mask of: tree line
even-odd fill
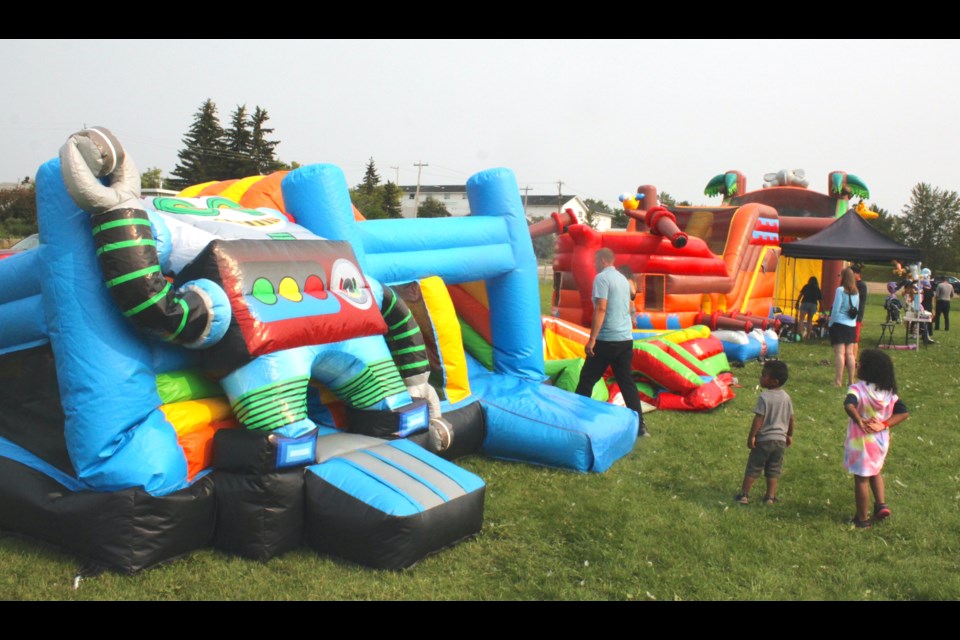
[[[404,193],[400,187],[391,181],[383,183],[376,169],[374,160],[371,156],[366,166],[364,177],[360,183],[350,191],[350,198],[355,207],[368,219],[401,218],[401,204]],[[419,203],[416,218],[448,217],[451,215],[442,202],[431,197],[427,197],[423,202]]]
[[[227,129],[221,126],[217,113],[217,107],[211,99],[207,99],[195,114],[194,119],[182,141],[185,146],[178,153],[178,162],[167,182],[170,188],[179,190],[194,184],[266,174],[293,167],[277,159],[276,148],[281,141],[269,139],[274,129],[266,126],[269,116],[266,110],[257,105],[252,113],[248,113],[246,105],[238,105],[230,116],[230,125]],[[147,173],[156,172],[155,177],[159,179],[158,169],[151,169]],[[144,175],[141,182],[149,180]]]
[[[245,105],[238,105],[231,115],[229,128],[225,129],[220,125],[215,104],[208,98],[196,113],[178,154],[179,161],[169,179],[163,179],[160,168],[148,168],[141,176],[141,186],[177,189],[206,182],[266,174],[299,166],[296,162],[288,164],[277,159],[276,148],[281,142],[270,138],[274,130],[266,125],[270,115],[258,105],[249,114]],[[880,215],[869,222],[888,237],[908,246],[921,249],[924,254],[924,264],[936,273],[949,272],[960,273],[960,195],[955,191],[943,189],[922,182],[912,187],[910,200],[900,214],[893,214],[873,202],[869,207]],[[13,188],[0,189],[0,238],[21,238],[37,231],[35,192],[32,180],[27,176]],[[401,217],[402,188],[390,181],[382,182],[371,157],[362,181],[349,192],[353,204],[369,219]],[[620,210],[615,211],[600,200],[585,199],[590,211],[583,222],[591,224],[594,212],[612,214],[614,228],[625,228],[629,218]],[[417,217],[443,217],[451,215],[443,203],[427,197],[418,207]],[[553,254],[553,238],[544,238],[535,243],[538,257],[547,259]],[[669,194],[663,192],[659,197],[664,204],[675,204]]]
[[[922,182],[912,187],[910,200],[900,215],[893,215],[883,208],[873,204],[868,207],[879,214],[878,218],[868,221],[878,230],[888,237],[910,247],[920,249],[924,257],[924,266],[928,267],[936,274],[943,272],[960,272],[960,196],[956,191],[946,190]]]

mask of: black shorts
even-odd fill
[[[831,345],[845,344],[852,344],[856,343],[856,327],[838,323],[834,323],[829,330]]]

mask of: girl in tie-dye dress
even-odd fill
[[[872,524],[890,516],[891,512],[885,503],[884,484],[881,472],[889,447],[890,429],[908,417],[907,408],[898,396],[892,360],[886,353],[875,349],[862,351],[858,371],[859,381],[849,387],[843,404],[849,419],[844,450],[844,466],[854,477],[855,499],[857,512],[852,521],[857,528],[869,528]],[[872,491],[875,503],[872,521],[869,512],[869,499]]]

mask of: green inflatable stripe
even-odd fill
[[[467,352],[482,364],[489,370],[493,370],[493,351],[492,346],[488,343],[473,329],[462,320],[458,318],[461,328],[464,346]]]
[[[645,383],[638,382],[636,385],[639,392],[644,395],[648,397],[654,398],[657,392],[652,385]]]
[[[680,356],[679,361],[683,362],[684,360],[693,366],[705,371],[700,360],[686,348],[679,344],[675,343],[670,343],[676,353]]]
[[[563,359],[561,360],[547,360],[544,364],[545,373],[550,378],[551,382],[555,384],[558,376],[577,359]]]
[[[570,359],[545,361],[545,372],[551,379],[555,387],[574,393],[579,382],[580,375],[585,359],[577,358]],[[592,399],[605,402],[609,399],[609,392],[602,379],[595,384],[591,394]]]
[[[701,368],[709,374],[713,376],[726,372],[731,371],[731,369],[728,358],[724,352],[721,352],[717,354],[701,361]]]
[[[700,376],[692,372],[689,367],[685,365],[670,354],[664,351],[658,347],[644,342],[635,342],[634,345],[635,350],[643,351],[681,377],[697,386],[703,385],[703,381]],[[651,373],[645,373],[646,377],[653,379],[654,377]]]
[[[219,384],[196,370],[180,370],[156,375],[156,385],[162,404],[201,399],[225,395]]]

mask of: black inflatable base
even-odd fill
[[[132,573],[207,546],[213,534],[215,519],[213,480],[208,475],[181,491],[161,497],[152,496],[141,489],[127,489],[114,492],[70,491],[48,476],[11,459],[0,457],[0,529],[35,538],[108,568],[122,572]]]
[[[401,517],[388,515],[337,488],[308,470],[305,477],[307,508],[305,535],[306,543],[317,551],[370,567],[384,569],[406,569],[427,556],[437,552],[479,532],[482,526],[485,489],[481,488],[418,514]]]
[[[297,468],[290,471],[258,475],[216,471],[213,474],[216,485],[217,503],[217,522],[213,545],[216,549],[260,561],[265,561],[302,545],[304,520],[304,468]]]

